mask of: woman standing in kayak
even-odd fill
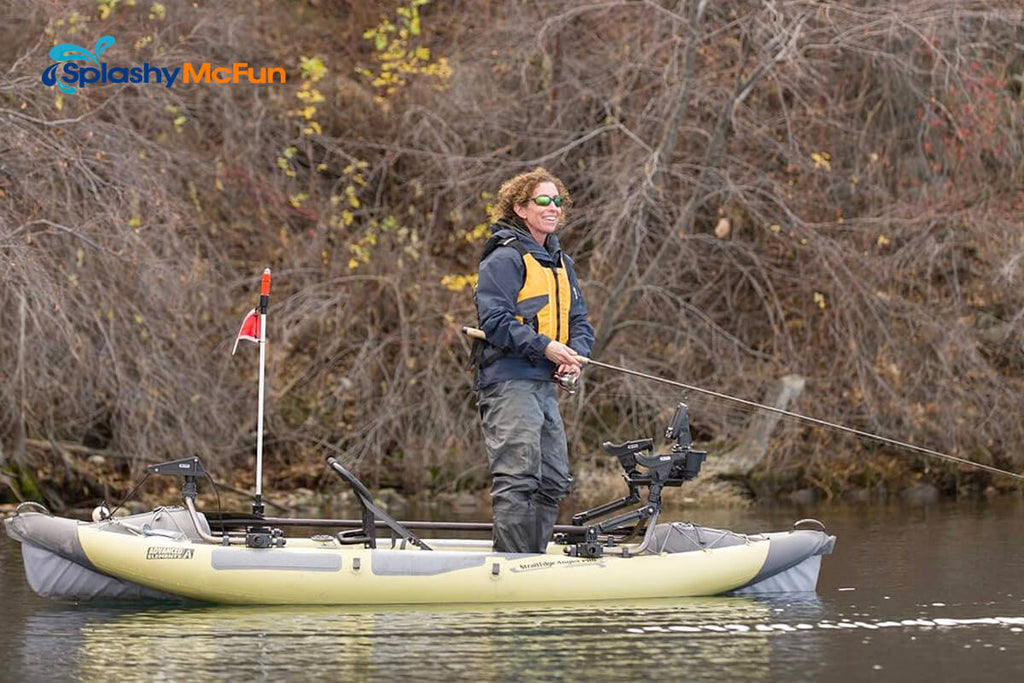
[[[487,342],[480,342],[474,352],[479,407],[493,482],[491,492],[495,551],[544,553],[558,516],[558,505],[571,489],[566,437],[558,406],[554,375],[576,377],[582,369],[578,356],[589,356],[595,337],[571,259],[563,253],[555,232],[564,222],[569,196],[562,181],[541,167],[507,180],[499,190],[497,200],[500,217],[491,227],[492,234],[481,256],[478,285],[475,296],[480,328],[486,333]]]

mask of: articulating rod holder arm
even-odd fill
[[[593,519],[607,515],[640,501],[640,495],[637,487],[633,482],[629,482],[630,494],[617,500],[609,502],[576,514],[572,518],[572,524],[575,526],[581,526]]]
[[[647,551],[653,538],[654,528],[660,512],[660,505],[652,502],[644,506],[587,528],[585,540],[574,544],[565,549],[570,556],[595,558],[602,557],[605,553],[605,549],[600,540],[600,535],[614,532],[624,526],[635,522],[632,533],[637,533],[642,529],[645,522],[649,519],[643,541],[634,549],[624,546],[617,553],[624,557],[642,554]]]
[[[612,532],[628,524],[643,522],[656,514],[660,509],[660,505],[652,502],[641,507],[597,524],[593,527],[599,535],[600,534]]]

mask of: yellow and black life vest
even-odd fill
[[[485,244],[480,262],[498,247],[511,246],[521,255],[525,268],[525,276],[517,296],[516,312],[515,316],[518,321],[553,340],[568,344],[569,336],[569,318],[572,301],[572,292],[564,259],[560,257],[557,267],[542,265],[530,252],[527,246],[516,237],[502,237],[492,236]],[[480,340],[474,340],[471,363],[479,367],[484,367],[503,355],[502,351]]]
[[[517,296],[517,319],[522,323],[531,325],[538,333],[565,344],[569,339],[569,313],[571,305],[571,289],[567,272],[564,262],[560,260],[557,267],[544,266],[523,247],[520,251],[526,270],[524,282]],[[516,239],[517,248],[521,243]]]

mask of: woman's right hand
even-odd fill
[[[545,355],[547,359],[559,366],[558,370],[559,374],[578,374],[581,370],[582,363],[575,351],[568,346],[552,339],[545,349]]]

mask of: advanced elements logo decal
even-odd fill
[[[194,548],[166,547],[151,547],[147,549],[146,560],[169,560],[192,559],[194,555]]]

